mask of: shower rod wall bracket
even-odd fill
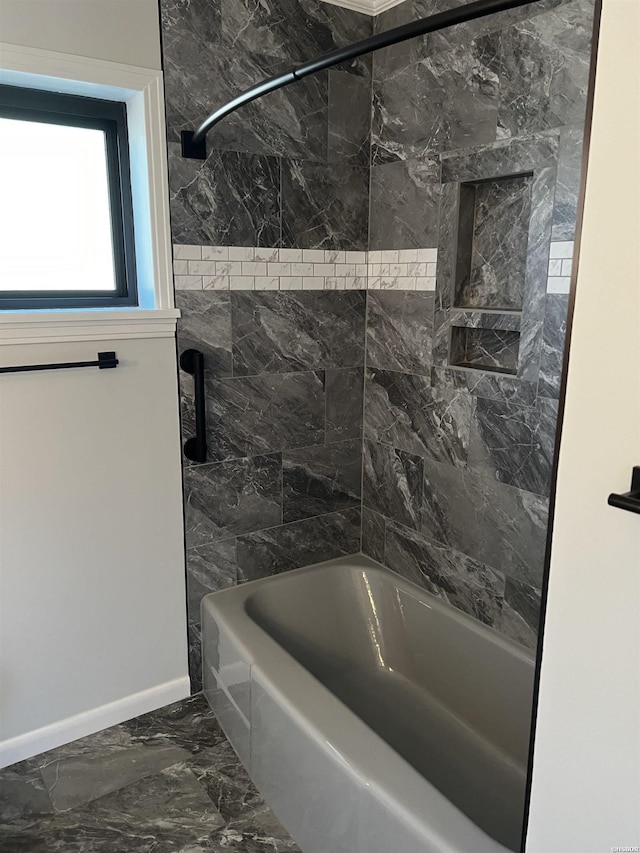
[[[181,131],[181,152],[183,158],[201,160],[205,160],[207,156],[206,147],[206,138],[204,137],[197,143],[193,142],[194,135],[194,131]]]
[[[500,12],[534,4],[541,0],[477,0],[471,3],[441,12],[422,19],[405,24],[329,52],[275,77],[270,78],[244,91],[206,118],[195,131],[181,131],[182,157],[190,159],[206,160],[206,135],[211,128],[228,115],[243,106],[269,93],[339,64],[351,61],[358,57],[413,38]]]

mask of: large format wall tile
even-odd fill
[[[437,245],[440,203],[439,162],[426,158],[410,159],[373,166],[371,170],[371,199],[369,221],[369,248],[375,250],[399,248],[423,248]]]
[[[538,377],[542,340],[545,298],[552,225],[553,204],[556,176],[556,165],[543,168],[534,173],[532,184],[531,218],[530,216],[524,295],[520,332],[520,340],[518,376],[524,380],[535,381]]]
[[[351,369],[326,370],[326,439],[327,443],[343,440],[361,438],[363,426],[363,402],[364,372],[363,368],[349,368]]]
[[[207,437],[210,461],[221,460],[325,443],[325,396],[323,371],[310,371],[301,373],[275,374],[206,381],[207,415]]]
[[[496,13],[430,34],[428,38],[429,48],[431,52],[450,50],[455,47],[465,45],[481,36],[497,32],[505,28],[543,13],[566,3],[568,0],[538,0],[529,5]],[[414,12],[417,17],[422,17],[454,7],[465,4],[468,0],[413,0]]]
[[[498,483],[493,479],[447,465],[425,460],[424,509],[422,519],[422,532],[428,537],[476,559],[500,572],[539,586],[542,578],[547,523],[548,503],[545,498]]]
[[[382,68],[379,76],[374,62],[374,93],[372,126],[373,162],[387,162],[391,159],[421,158],[429,152],[456,149],[495,141],[498,113],[500,46],[500,34],[491,34],[479,38],[463,48],[427,56],[397,69]]]
[[[442,546],[430,541],[417,532],[390,521],[386,526],[385,562],[391,569],[488,625],[494,625],[500,618],[505,582],[503,575],[448,547]]]
[[[432,293],[380,291],[368,293],[367,306],[367,366],[390,370],[429,375],[431,367],[431,361],[434,297]]]
[[[426,15],[416,14],[416,7],[415,0],[406,0],[380,13],[373,18],[373,30],[374,34],[382,33],[390,29],[410,22]],[[386,63],[391,49],[387,48],[375,53],[375,59]],[[413,39],[406,42],[392,46],[400,48],[413,43],[419,39]],[[401,53],[397,56],[398,62],[406,62],[407,53]]]
[[[200,623],[188,621],[187,628],[187,635],[188,667],[189,671],[191,694],[200,693],[203,688],[202,665],[202,631]]]
[[[359,507],[315,517],[238,537],[237,546],[238,573],[241,580],[252,580],[276,574],[288,570],[341,556],[357,553],[360,549],[361,527],[361,512]]]
[[[231,295],[233,318],[233,371],[235,376],[272,372],[281,372],[325,368],[354,367],[362,365],[364,357],[365,298],[362,292],[299,292],[235,293]]]
[[[372,19],[363,14],[315,0],[281,0],[276,4],[257,3],[253,0],[221,0],[223,40],[240,51],[263,52],[282,58],[290,65],[314,59],[321,54],[367,37],[372,32]],[[362,71],[357,65],[354,71]]]
[[[359,76],[338,70],[330,70],[329,75],[328,114],[328,146],[327,157],[329,162],[338,163],[348,161],[365,167],[369,166],[370,94],[371,82],[369,76]]]
[[[421,457],[372,441],[365,441],[363,457],[363,503],[366,507],[416,529],[420,529],[423,499],[423,461]]]
[[[218,376],[230,376],[232,372],[231,303],[230,293],[224,292],[176,291],[176,307],[180,309],[181,315],[178,325],[178,348],[180,353],[189,348],[195,348],[203,352],[206,371]]]
[[[430,378],[389,371],[373,370],[367,372],[365,384],[365,437],[425,457],[459,466],[465,465],[467,460],[473,399],[467,391],[461,390],[450,392],[431,387]]]
[[[323,164],[299,160],[282,160],[282,243],[290,247],[311,249],[315,248],[353,250],[363,250],[367,248],[368,190],[368,169],[346,163]]]
[[[528,649],[535,654],[537,645],[537,629],[533,630],[522,617],[508,602],[504,601],[502,605],[502,609],[500,617],[493,627],[505,636]]]
[[[280,244],[280,166],[278,158],[212,150],[206,161],[184,159],[179,155],[179,144],[169,144],[171,158],[170,185],[173,238],[175,242],[192,244],[272,246]]]
[[[540,592],[524,583],[508,577],[505,584],[505,602],[515,610],[523,619],[533,632],[537,632],[540,617],[541,599]]]
[[[546,14],[533,17],[505,30],[502,41],[502,53],[499,72],[500,82],[500,98],[499,121],[503,134],[516,135],[584,121],[589,70],[593,4],[590,0],[576,0]]]
[[[232,538],[202,544],[187,550],[186,559],[188,638],[189,669],[192,693],[199,692],[202,688],[202,645],[200,610],[200,604],[204,595],[237,585],[236,554],[236,539]]]
[[[549,507],[548,498],[501,484],[489,479],[486,488],[486,502],[484,506],[484,523],[486,532],[477,559],[512,578],[540,587],[543,576]]]
[[[554,203],[552,239],[556,241],[569,241],[574,239],[577,219],[577,209],[581,175],[584,137],[584,128],[583,123],[561,129],[556,188]]]
[[[184,470],[186,540],[188,548],[239,534],[272,526],[282,522],[282,497],[281,458],[280,454],[263,455],[210,465],[197,465]]]
[[[535,408],[524,408],[478,398],[473,418],[469,462],[472,467],[509,485],[544,496],[550,493],[552,467],[557,416],[557,405],[556,401],[540,398]]]
[[[532,651],[536,649],[540,617],[541,595],[539,591],[523,583],[507,577],[505,585],[505,594],[500,621],[494,626],[500,631],[517,642],[531,649]]]
[[[213,111],[254,85],[283,71],[282,60],[256,52],[240,52],[233,48],[214,44],[195,51],[193,39],[189,32],[176,32],[165,46],[165,75],[167,114],[170,142],[179,141],[181,130],[194,129]],[[327,75],[321,74],[270,94],[268,99],[257,100],[227,118],[208,134],[208,147],[259,154],[310,157],[321,160],[326,159],[327,93]]]
[[[283,519],[285,523],[344,509],[360,506],[362,470],[362,446],[360,441],[349,441],[335,444],[283,452]]]
[[[219,0],[188,0],[160,0],[161,21],[164,59],[172,55],[171,44],[172,39],[182,34],[189,34],[193,55],[197,56],[199,52],[218,42],[220,37],[221,29],[221,10]]]
[[[421,531],[430,539],[452,547],[461,552],[469,554],[477,550],[486,535],[484,524],[485,497],[480,478],[470,479],[464,470],[425,459],[424,507],[421,519]]]
[[[502,175],[512,175],[541,169],[557,162],[559,149],[559,130],[533,134],[514,139],[502,139],[491,145],[481,145],[458,151],[442,152],[442,183],[479,181]]]
[[[202,544],[187,550],[187,604],[188,618],[190,622],[200,625],[200,603],[203,596],[236,585],[236,542],[234,538]]]
[[[375,74],[377,78],[384,78],[390,72],[412,64],[427,56],[430,36],[422,36],[399,43],[375,52],[373,56]],[[374,17],[374,33],[379,34],[417,19],[431,13],[421,14],[418,10],[416,0],[407,0],[379,14]]]
[[[558,399],[560,395],[560,388],[564,351],[568,305],[569,296],[558,294],[548,294],[546,298],[542,349],[538,387],[538,392],[541,396]]]
[[[363,505],[362,512],[362,552],[379,563],[384,564],[385,558],[385,517]]]
[[[467,389],[471,395],[506,402],[511,402],[526,406],[534,406],[537,398],[537,386],[535,382],[525,381],[509,376],[477,370],[435,367],[431,370],[432,386],[452,391],[458,389]]]

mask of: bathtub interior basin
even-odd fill
[[[302,697],[317,689],[309,714],[328,696],[372,733],[370,749],[375,751],[379,739],[392,750],[381,764],[376,787],[393,787],[406,766],[408,787],[416,793],[416,812],[420,812],[422,795],[426,806],[434,789],[479,831],[478,840],[470,842],[475,850],[519,850],[521,842],[533,688],[534,661],[529,653],[464,614],[366,558],[355,557],[294,571],[205,598],[215,607],[234,604],[228,623],[239,632],[233,641],[246,649],[233,653],[250,667],[261,659],[260,643],[266,648],[270,642],[309,678]],[[406,853],[430,848],[407,841]],[[335,715],[334,729],[343,728],[348,718]],[[320,740],[332,743],[330,727],[324,727]],[[291,668],[282,686],[285,693],[295,671]],[[472,853],[452,845],[432,848]],[[242,630],[240,613],[254,628]],[[418,792],[419,780],[427,780],[423,794]],[[246,762],[251,765],[251,749],[246,747]],[[244,714],[250,730],[251,709]],[[352,853],[356,853],[356,842],[351,842]]]

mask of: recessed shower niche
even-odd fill
[[[520,328],[497,328],[492,312],[511,313],[517,326],[523,308],[531,205],[532,172],[459,184],[458,222],[452,302],[460,318],[467,312],[474,312],[475,322],[454,324],[451,329],[450,365],[513,374],[517,372]]]
[[[451,363],[456,366],[471,368],[514,375],[517,373],[520,331],[480,328],[452,326],[451,333]]]

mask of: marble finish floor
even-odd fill
[[[0,849],[5,853],[129,853],[200,853],[301,853],[260,796],[226,738],[201,693],[174,704],[0,770]]]

